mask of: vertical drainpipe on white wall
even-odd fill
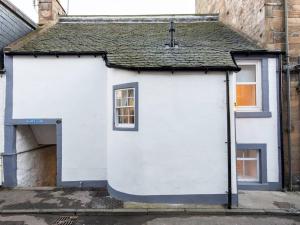
[[[229,73],[227,70],[226,75],[226,98],[227,116],[227,141],[228,159],[228,205],[228,209],[231,209],[232,207],[232,170],[231,165],[232,167],[231,158],[231,122],[230,103],[230,92],[229,77]]]

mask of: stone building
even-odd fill
[[[290,92],[288,91],[287,76],[283,75],[283,97],[282,95],[283,103],[282,112],[283,117],[284,149],[284,169],[283,173],[286,187],[295,188],[299,188],[300,182],[300,100],[299,96],[300,92],[300,88],[299,73],[297,69],[300,59],[300,2],[297,0],[287,0],[287,21],[285,19],[285,0],[196,0],[196,13],[218,13],[222,22],[230,26],[241,33],[260,44],[261,46],[270,50],[280,50],[284,53],[286,48],[285,45],[285,22],[287,22],[288,41],[291,73]],[[288,114],[287,93],[290,93],[291,103],[291,126],[288,125]],[[291,146],[290,151],[288,145],[288,135],[290,129],[290,139]],[[286,68],[284,59],[282,68]],[[283,74],[286,74],[285,69],[282,69]]]

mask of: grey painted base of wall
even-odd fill
[[[282,190],[281,184],[278,182],[271,182],[267,183],[239,183],[238,186],[238,190],[251,190],[268,191],[278,191]]]
[[[210,204],[227,205],[228,201],[228,195],[226,194],[206,194],[184,195],[133,195],[121,192],[118,191],[114,189],[108,184],[107,187],[109,194],[113,197],[123,201],[129,201],[147,203],[155,203],[178,204]],[[232,200],[233,205],[238,205],[238,195],[233,193]]]
[[[58,182],[58,187],[69,188],[106,188],[107,186],[107,181],[105,180],[101,181],[63,181],[59,183]]]

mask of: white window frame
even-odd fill
[[[249,158],[241,157],[237,157],[237,161],[243,161],[243,170],[245,167],[244,162],[247,161],[251,161],[256,160],[257,164],[257,177],[254,179],[247,179],[239,178],[237,173],[237,176],[238,182],[260,182],[261,177],[260,170],[260,154],[259,150],[255,149],[251,149],[251,151],[256,151],[257,153],[257,157],[255,158]],[[247,152],[247,150],[241,150],[237,149],[237,151],[241,151],[243,153]],[[250,149],[249,150],[250,152]]]
[[[237,76],[239,75],[238,73],[234,73],[235,81],[234,91],[235,103],[235,111],[242,112],[261,112],[262,110],[262,80],[261,61],[259,60],[238,60],[237,63],[240,66],[244,66],[249,65],[253,66],[254,65],[256,69],[256,105],[254,106],[237,106],[236,99],[236,85],[239,84],[252,84],[255,82],[237,82]]]
[[[134,128],[136,123],[136,105],[135,101],[136,101],[135,95],[136,97],[136,92],[135,88],[134,88],[128,87],[130,88],[123,88],[115,89],[114,92],[115,101],[114,102],[114,110],[115,120],[114,118],[115,123],[115,127],[118,128]],[[117,96],[116,92],[118,91],[122,91],[124,90],[133,90],[133,96],[134,102],[133,106],[117,106]],[[118,118],[117,109],[121,109],[119,108],[134,108],[134,116],[133,114],[134,119],[134,123],[126,123],[128,124],[122,123],[121,124],[118,122]]]

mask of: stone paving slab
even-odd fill
[[[0,210],[21,210],[25,209],[29,210],[36,209],[83,209],[91,208],[96,209],[104,209],[123,208],[123,202],[113,198],[108,195],[107,191],[103,189],[95,190],[62,189],[42,190],[33,190],[11,189],[13,190],[5,189],[0,190]]]

